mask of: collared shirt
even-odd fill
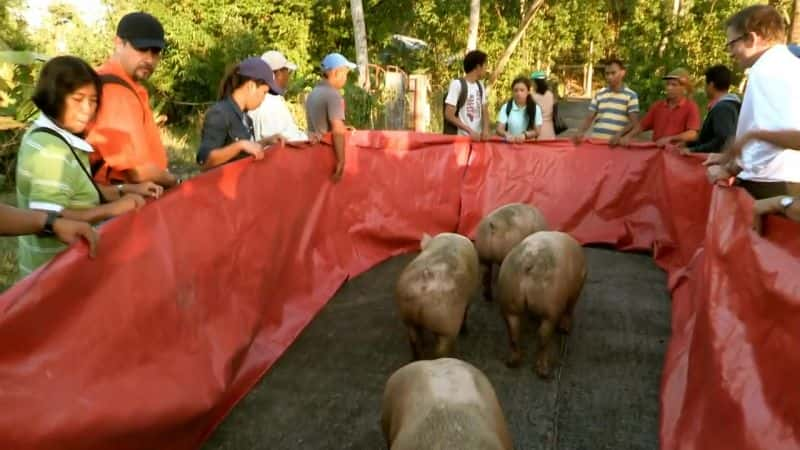
[[[677,104],[671,105],[664,99],[655,102],[650,108],[640,124],[642,131],[653,130],[652,140],[657,141],[664,137],[677,135],[690,130],[699,130],[701,125],[699,110],[695,102],[687,98],[682,98]]]
[[[305,103],[308,130],[312,132],[326,133],[332,130],[331,120],[345,120],[345,100],[336,88],[335,90],[327,80],[321,80],[314,88],[308,96]]]
[[[505,124],[507,133],[516,136],[520,135],[529,130],[529,120],[527,110],[527,105],[521,106],[517,105],[515,101],[510,100],[512,105],[509,114],[506,113],[508,102],[504,103],[501,107],[497,117],[497,122]],[[543,122],[541,109],[538,104],[535,107],[535,117],[532,124],[537,127],[541,127]]]
[[[776,45],[762,54],[750,70],[747,85],[739,117],[736,135],[738,139],[751,130],[772,130],[797,129],[800,125],[800,85],[797,78],[800,73],[800,60],[791,53],[785,45]],[[745,146],[738,162],[742,170],[737,177],[748,180],[769,182],[773,181],[800,182],[800,150],[784,149],[763,141],[752,141]]]
[[[592,100],[588,110],[597,114],[591,134],[592,138],[605,139],[610,139],[627,127],[630,122],[629,114],[634,113],[638,113],[640,109],[637,93],[625,86],[620,90],[616,91],[607,87],[600,90]]]
[[[294,119],[283,96],[279,95],[273,95],[267,94],[258,109],[247,112],[253,122],[256,140],[260,140],[278,134],[288,141],[304,141],[308,140],[307,134],[300,130],[296,124]]]
[[[17,204],[19,208],[59,212],[65,209],[86,209],[98,206],[101,201],[91,181],[75,158],[75,154],[85,168],[89,169],[89,156],[94,150],[85,140],[61,128],[46,116],[42,114],[33,123],[29,131],[38,128],[47,128],[53,130],[66,140],[74,149],[75,153],[59,138],[44,132],[28,133],[23,137],[18,154],[16,176]],[[67,247],[53,237],[42,237],[34,235],[18,236],[18,252],[17,256],[20,276],[25,276],[51,259]]]
[[[162,170],[167,170],[167,155],[149,104],[149,95],[144,87],[130,78],[119,63],[115,61],[108,61],[97,70],[98,73],[115,75],[129,84],[136,93],[126,87],[115,83],[107,83],[103,85],[100,108],[94,121],[89,127],[87,140],[96,151],[92,158],[92,165],[98,165],[104,160],[103,166],[95,172],[95,178],[98,182],[105,183],[116,181],[129,181],[125,175],[124,171],[151,165]]]
[[[229,96],[214,104],[207,112],[204,120],[200,145],[197,154],[197,163],[204,164],[212,150],[219,149],[239,140],[255,140],[253,125],[249,116],[243,113],[239,106]]]

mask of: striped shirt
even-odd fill
[[[623,87],[621,91],[614,91],[607,87],[598,92],[592,101],[589,107],[590,111],[597,114],[592,131],[591,137],[602,139],[609,139],[624,129],[629,123],[629,113],[639,113],[639,106],[638,95],[632,90],[627,87]]]
[[[19,149],[16,174],[16,183],[17,203],[20,208],[59,212],[64,209],[86,209],[95,207],[100,203],[98,194],[89,178],[83,171],[69,148],[59,138],[43,132],[29,133],[24,136]],[[34,235],[18,236],[18,261],[20,277],[24,277],[65,249],[65,245],[53,237],[41,237]],[[92,151],[92,147],[82,139],[62,129],[42,114],[33,124],[31,129],[43,127],[54,130],[66,139],[72,145],[85,167],[89,169],[89,155]]]

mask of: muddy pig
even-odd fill
[[[528,236],[536,232],[549,229],[544,216],[534,207],[521,203],[511,203],[496,209],[490,213],[479,223],[476,233],[475,245],[479,256],[484,277],[483,283],[484,289],[484,296],[487,301],[492,300],[492,285],[495,281],[497,269],[511,249]]]
[[[450,358],[413,362],[397,370],[387,381],[383,397],[381,421],[383,432],[390,450],[512,450],[513,445],[504,416],[491,383],[481,371],[466,362]]]
[[[568,234],[560,232],[542,231],[527,237],[509,253],[500,268],[497,289],[497,299],[508,328],[511,350],[511,355],[506,365],[517,368],[521,362],[520,333],[521,322],[529,313],[540,320],[538,331],[539,344],[535,366],[536,373],[545,378],[550,376],[549,345],[556,326],[565,333],[569,333],[572,323],[574,309],[581,292],[586,276],[585,256],[581,245]]]
[[[395,296],[400,316],[407,328],[414,360],[422,357],[422,334],[425,329],[432,332],[437,338],[436,357],[449,356],[454,348],[456,338],[465,322],[469,303],[479,286],[479,266],[477,254],[471,241],[461,235],[450,233],[441,233],[432,238],[426,234],[421,241],[422,252],[407,265],[398,278]]]

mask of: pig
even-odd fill
[[[496,279],[496,273],[497,269],[511,249],[529,235],[539,231],[549,230],[548,225],[543,215],[535,207],[521,203],[511,203],[496,209],[483,218],[477,228],[475,242],[483,274],[484,298],[488,301],[492,301],[492,286]]]
[[[389,450],[513,450],[513,444],[503,412],[490,381],[480,370],[461,360],[450,358],[413,362],[397,370],[388,380],[383,394],[381,425]]]
[[[502,264],[499,272],[496,297],[507,326],[511,349],[511,354],[507,362],[508,367],[517,367],[521,364],[520,330],[522,318],[529,314],[540,319],[538,330],[539,345],[535,366],[536,373],[543,378],[548,378],[551,374],[549,347],[556,326],[567,335],[572,326],[574,308],[582,290],[586,277],[585,255],[580,244],[568,234],[554,231],[541,231],[529,236],[511,250]]]
[[[422,358],[422,334],[425,329],[436,335],[436,357],[450,356],[455,346],[455,341],[466,319],[469,302],[479,287],[479,266],[477,253],[472,243],[468,238],[452,233],[441,233],[432,238],[426,234],[421,241],[421,253],[406,266],[398,278],[395,295],[400,317],[407,328],[409,340],[414,360]]]

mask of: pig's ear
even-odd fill
[[[429,234],[425,233],[424,233],[422,238],[421,241],[421,249],[423,250],[425,249],[432,238]]]

